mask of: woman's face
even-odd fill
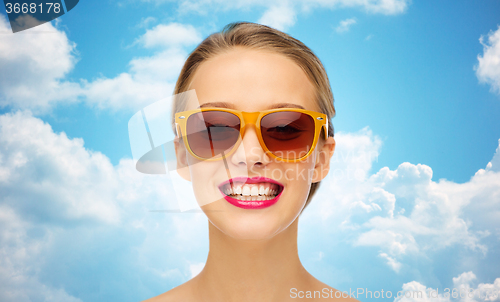
[[[299,215],[305,204],[311,184],[324,178],[329,168],[329,161],[335,145],[334,139],[320,140],[313,154],[303,161],[295,163],[288,163],[276,160],[266,155],[259,143],[255,127],[248,126],[239,148],[226,159],[227,169],[223,160],[215,161],[200,161],[189,154],[182,143],[175,143],[179,167],[188,166],[181,175],[185,178],[191,180],[196,198],[211,223],[221,231],[232,237],[242,239],[266,239],[274,236],[287,228]],[[202,107],[224,107],[249,112],[261,111],[279,107],[301,108],[319,112],[319,107],[315,100],[315,93],[313,85],[299,66],[291,60],[280,54],[265,51],[237,48],[225,53],[221,54],[201,64],[195,73],[190,88],[196,91],[198,102],[191,100],[187,102],[186,111]],[[264,177],[271,180],[259,179],[256,184],[249,185],[249,190],[276,189],[276,184],[271,184],[272,180],[280,184],[278,189],[281,193],[277,201],[270,206],[259,208],[248,208],[236,206],[225,200],[223,184],[230,178],[234,180],[243,179],[237,177]],[[241,183],[235,182],[235,186],[239,185],[244,189]]]

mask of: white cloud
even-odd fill
[[[309,207],[304,213],[304,217],[311,217],[308,215],[320,215],[322,221],[327,221],[330,223],[343,223],[350,211],[364,213],[378,210],[382,206],[376,205],[372,206],[372,203],[362,203],[362,195],[356,193],[361,183],[365,182],[369,175],[373,162],[377,160],[379,155],[382,142],[379,137],[375,136],[369,128],[366,127],[355,133],[347,133],[339,132],[335,133],[336,145],[336,149],[331,161],[331,168],[328,174],[321,184],[320,190]],[[331,207],[331,197],[326,196],[335,196],[336,207]],[[390,205],[388,209],[384,207],[386,211],[390,211]],[[315,216],[312,221],[317,221]]]
[[[468,285],[470,284],[477,279],[477,278],[473,272],[471,271],[469,272],[465,272],[458,276],[453,278],[453,284],[456,286],[464,285]]]
[[[158,20],[154,17],[150,16],[146,17],[143,17],[139,23],[137,25],[138,28],[149,28],[150,24],[156,23],[157,21]]]
[[[498,142],[499,144],[499,145],[496,150],[496,152],[492,160],[487,164],[486,171],[489,171],[500,172],[500,138]]]
[[[394,271],[398,273],[401,268],[401,263],[396,260],[395,258],[391,257],[385,253],[380,253],[379,256],[386,260],[387,265]]]
[[[31,29],[15,34],[10,32],[10,27],[5,17],[0,14],[0,63],[0,106],[12,106],[16,108],[29,108],[33,110],[42,110],[61,102],[75,102],[80,92],[80,88],[78,84],[68,82],[63,79],[72,70],[77,60],[75,53],[76,44],[68,40],[65,33],[57,29],[49,22]]]
[[[1,206],[0,223],[2,227],[0,241],[2,245],[0,248],[0,299],[5,302],[22,302],[41,301],[39,300],[54,302],[81,302],[83,301],[69,294],[62,288],[41,283],[36,277],[30,275],[30,271],[35,269],[30,265],[37,262],[37,258],[40,254],[40,242],[34,242],[29,239],[27,233],[28,228],[15,214],[11,209]],[[15,238],[15,242],[11,239]],[[5,238],[8,236],[12,238]]]
[[[259,19],[258,23],[264,24],[270,26],[279,30],[284,31],[293,25],[296,21],[296,13],[294,9],[290,6],[285,4],[278,6],[272,6],[267,9],[263,16]]]
[[[458,276],[453,278],[453,287],[449,288],[437,288],[427,287],[419,282],[413,281],[406,283],[402,286],[402,290],[399,297],[394,300],[396,302],[411,302],[418,301],[441,302],[448,302],[452,301],[463,302],[481,302],[483,301],[496,302],[500,301],[500,278],[496,278],[493,284],[481,283],[476,286],[475,285],[477,278],[474,273],[470,271],[471,272],[465,272]]]
[[[339,22],[339,25],[334,29],[338,32],[336,33],[343,33],[349,31],[350,27],[355,24],[357,22],[355,18],[348,18],[350,19],[346,19]]]
[[[409,0],[377,0],[367,1],[363,0],[351,1],[346,0],[342,2],[355,2],[350,5],[353,6],[359,6],[364,8],[367,12],[374,13],[378,13],[388,15],[399,14],[405,12],[408,6],[412,2]]]
[[[44,220],[59,224],[86,219],[94,219],[108,223],[119,223],[119,210],[112,197],[112,188],[116,185],[114,170],[108,159],[99,152],[88,152],[83,149],[83,140],[79,139],[69,140],[64,133],[57,135],[53,133],[50,126],[37,119],[32,118],[28,113],[19,112],[14,114],[8,114],[0,116],[0,147],[2,174],[0,184],[4,204]]]
[[[500,25],[496,31],[491,31],[486,37],[481,36],[479,40],[483,47],[483,54],[478,55],[478,64],[475,66],[476,74],[480,82],[485,83],[491,85],[491,91],[496,93],[500,95]]]
[[[189,25],[185,25],[177,23],[172,23],[168,24],[162,24],[158,25],[152,29],[147,31],[138,41],[142,44],[147,48],[160,47],[169,48],[167,47],[182,46],[189,46],[201,42],[201,36],[197,30],[193,26]]]
[[[384,168],[377,173],[371,176],[367,183],[370,187],[382,189],[395,196],[395,212],[401,214],[391,215],[376,215],[360,225],[365,231],[357,238],[356,245],[379,246],[381,250],[400,260],[404,255],[425,255],[430,251],[442,249],[454,245],[460,245],[483,254],[487,252],[487,247],[481,243],[481,238],[488,233],[481,232],[495,228],[492,220],[490,225],[483,224],[481,229],[472,230],[470,221],[474,223],[479,220],[482,215],[471,217],[471,212],[464,212],[470,203],[474,201],[474,207],[485,207],[489,208],[493,216],[499,216],[499,207],[495,201],[500,191],[500,173],[491,173],[474,176],[468,183],[458,184],[444,180],[437,182],[431,181],[432,171],[430,167],[418,164],[403,163],[394,171]],[[379,204],[387,199],[381,198]]]
[[[364,10],[369,13],[377,14],[392,15],[404,13],[408,7],[411,2],[410,0],[317,0],[309,1],[303,0],[303,5],[307,5],[327,8],[331,9],[340,7],[345,8],[360,8]]]

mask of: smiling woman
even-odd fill
[[[322,64],[309,48],[299,41],[273,28],[253,23],[233,23],[204,40],[188,57],[177,82],[175,95],[193,89],[198,99],[176,100],[173,110],[173,127],[176,134],[175,148],[179,175],[191,182],[197,200],[209,221],[209,252],[205,266],[197,276],[185,283],[148,301],[282,301],[295,300],[298,296],[292,291],[312,294],[308,300],[338,299],[355,300],[339,295],[338,291],[313,277],[302,265],[298,255],[297,242],[298,217],[311,199],[320,182],[328,174],[330,160],[335,148],[333,129],[329,121],[335,113],[329,82]]]

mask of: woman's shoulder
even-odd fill
[[[166,292],[152,298],[142,301],[143,302],[167,302],[176,301],[176,302],[180,301],[187,302],[195,301],[194,297],[193,297],[191,288],[192,286],[192,279]]]
[[[329,301],[329,299],[334,300],[340,300],[348,302],[361,302],[352,295],[347,291],[342,291],[338,290],[319,280],[314,277],[313,278],[311,287],[317,292],[320,292],[321,297],[320,301]]]

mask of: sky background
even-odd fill
[[[138,301],[155,296],[188,280],[202,269],[208,251],[207,220],[203,214],[150,212],[175,207],[172,188],[165,176],[141,174],[134,169],[128,134],[128,121],[136,111],[172,94],[173,87],[186,57],[202,39],[233,21],[261,22],[284,31],[308,45],[324,63],[334,94],[337,114],[333,121],[337,143],[332,172],[302,216],[299,225],[299,253],[304,266],[318,279],[340,290],[363,288],[373,291],[424,289],[468,288],[500,290],[500,0],[469,1],[347,0],[280,1],[164,0],[86,1],[56,20],[13,35],[4,8],[0,8],[0,301]],[[438,301],[465,301],[444,296]],[[481,297],[472,301],[500,301]],[[357,171],[356,177],[350,177],[348,171]],[[359,296],[362,301],[378,301]],[[404,298],[396,301],[418,301]]]

